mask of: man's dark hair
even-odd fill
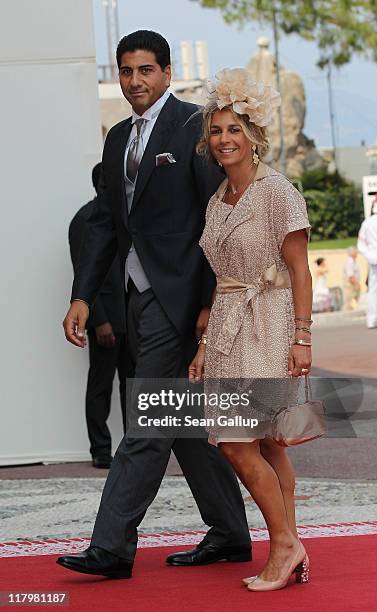
[[[97,194],[98,190],[98,186],[100,178],[101,170],[101,166],[102,166],[101,162],[100,162],[93,167],[92,174],[92,180],[93,186]]]
[[[119,43],[117,48],[116,55],[117,63],[119,69],[121,64],[121,59],[124,53],[139,50],[149,51],[154,53],[157,61],[163,71],[171,63],[169,43],[163,36],[153,31],[145,30],[139,30],[128,35],[122,38]]]

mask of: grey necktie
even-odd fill
[[[142,139],[141,135],[143,126],[146,120],[141,118],[136,120],[135,122],[137,133],[131,142],[128,151],[126,166],[127,177],[134,183],[136,178],[139,166],[144,152]]]

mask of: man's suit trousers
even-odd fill
[[[116,453],[104,489],[92,537],[92,545],[100,547],[130,561],[135,557],[137,542],[137,528],[158,491],[167,466],[171,450],[174,452],[198,506],[202,519],[210,528],[204,539],[223,546],[241,546],[250,549],[250,537],[247,525],[244,505],[238,483],[234,473],[217,448],[211,445],[204,439],[138,439],[125,436]],[[194,338],[184,339],[176,331],[150,289],[140,294],[131,281],[127,297],[127,370],[136,378],[176,378],[186,376],[188,364],[195,353],[196,345]]]
[[[110,348],[104,348],[98,344],[94,328],[89,328],[87,333],[89,349],[89,367],[85,400],[87,429],[90,442],[90,451],[93,456],[102,456],[111,455],[111,435],[106,422],[110,413],[112,389],[115,375],[118,370],[120,386],[120,395],[124,432],[126,421],[126,394],[125,381],[126,377],[125,366],[125,334],[115,334],[115,345]]]

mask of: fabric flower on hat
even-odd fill
[[[231,107],[235,113],[248,115],[251,122],[258,126],[263,127],[270,125],[273,119],[273,110],[281,104],[281,98],[279,93],[270,86],[266,86],[261,82],[256,82],[248,71],[243,68],[238,68],[230,69],[226,68],[216,74],[214,82],[209,81],[207,85],[207,106],[212,105],[214,102],[220,110],[226,107]]]

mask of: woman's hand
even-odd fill
[[[309,374],[311,367],[312,359],[311,348],[306,346],[301,346],[295,344],[291,346],[288,357],[288,374],[296,377]]]
[[[205,332],[208,326],[209,319],[211,308],[209,307],[203,307],[200,312],[197,320],[195,329],[195,333],[197,340],[199,340]]]
[[[197,352],[188,369],[188,373],[189,381],[194,383],[199,382],[203,379],[204,370],[205,352],[206,344],[199,344]]]

